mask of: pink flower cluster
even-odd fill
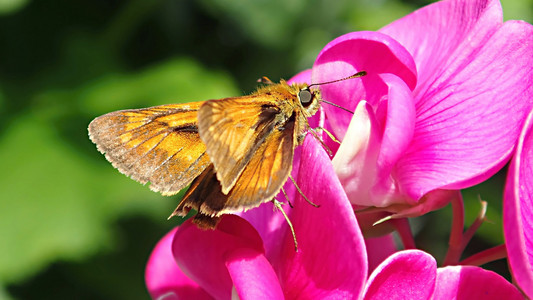
[[[274,212],[271,205],[264,205],[240,215],[225,215],[215,231],[204,231],[187,222],[167,234],[154,249],[146,268],[146,284],[153,299],[229,299],[237,296],[241,299],[384,299],[448,299],[462,297],[470,299],[520,299],[533,296],[533,111],[533,25],[519,21],[503,22],[500,3],[496,0],[445,0],[425,7],[375,32],[353,32],[332,40],[319,54],[313,68],[294,77],[291,82],[323,82],[348,76],[362,70],[368,71],[368,76],[321,86],[322,98],[355,111],[354,115],[324,104],[320,124],[342,139],[340,146],[332,142],[327,145],[335,151],[332,161],[313,137],[308,137],[296,154],[293,175],[306,196],[319,205],[318,209],[306,203],[298,193],[291,193],[295,208],[287,210],[296,232],[299,251],[295,252],[291,233],[281,214]],[[388,220],[421,215],[440,208],[452,201],[461,201],[458,191],[486,180],[508,163],[513,153],[504,198],[504,226],[507,255],[516,286],[499,275],[476,266],[449,266],[438,268],[435,259],[427,253],[417,250],[397,251],[389,236],[365,240],[361,230],[367,227],[356,212],[365,209],[379,212],[370,224],[384,217]]]

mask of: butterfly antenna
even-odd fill
[[[354,114],[354,112],[337,104],[321,99],[323,100],[320,101],[330,105],[334,106],[348,112],[352,114]]]
[[[318,83],[314,83],[310,85],[309,86],[309,87],[314,86],[329,84],[350,79],[357,78],[367,75],[367,71],[360,71],[350,76],[330,81]],[[350,110],[331,102],[322,99],[321,102],[334,106],[348,112],[352,114],[354,114],[354,112]]]
[[[357,78],[367,75],[367,72],[365,71],[360,71],[350,76],[339,79],[334,80],[325,82],[317,83],[310,84],[309,87],[313,86],[329,84],[350,79]]]

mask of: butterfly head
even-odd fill
[[[320,97],[320,93],[318,89],[312,89],[308,87],[310,86],[305,86],[299,90],[298,93],[298,99],[300,104],[307,113],[309,116],[314,115],[317,111],[319,107],[321,98]]]

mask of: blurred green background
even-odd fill
[[[321,48],[336,36],[355,30],[375,30],[431,1],[413,0],[348,1],[312,0],[228,1],[219,0],[183,1],[162,0],[104,1],[80,0],[0,0],[0,159],[3,171],[0,175],[0,299],[148,299],[144,284],[144,266],[153,245],[179,221],[166,219],[177,203],[179,197],[163,197],[120,174],[101,155],[87,137],[87,125],[94,117],[115,110],[240,95],[254,90],[257,78],[265,75],[276,81],[310,67]],[[479,208],[478,195],[489,202],[489,218],[493,223],[483,225],[473,247],[485,248],[502,242],[500,205],[503,180],[501,174],[488,184],[465,191],[468,220],[472,221]],[[414,221],[420,245],[442,259],[449,230],[450,212],[448,208]],[[505,18],[532,20],[533,0],[504,0]]]

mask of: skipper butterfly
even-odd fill
[[[250,95],[182,104],[164,105],[141,109],[124,110],[108,113],[93,120],[89,126],[89,137],[116,169],[142,184],[150,182],[150,188],[164,195],[173,195],[189,185],[189,189],[172,215],[186,216],[192,208],[198,212],[193,221],[202,228],[214,228],[222,214],[237,212],[255,207],[274,198],[288,178],[292,168],[295,147],[301,143],[310,127],[307,119],[316,113],[322,100],[316,85],[298,84],[289,85],[285,80],[275,84],[264,78],[265,85]],[[367,73],[363,71],[341,80],[363,76]]]

